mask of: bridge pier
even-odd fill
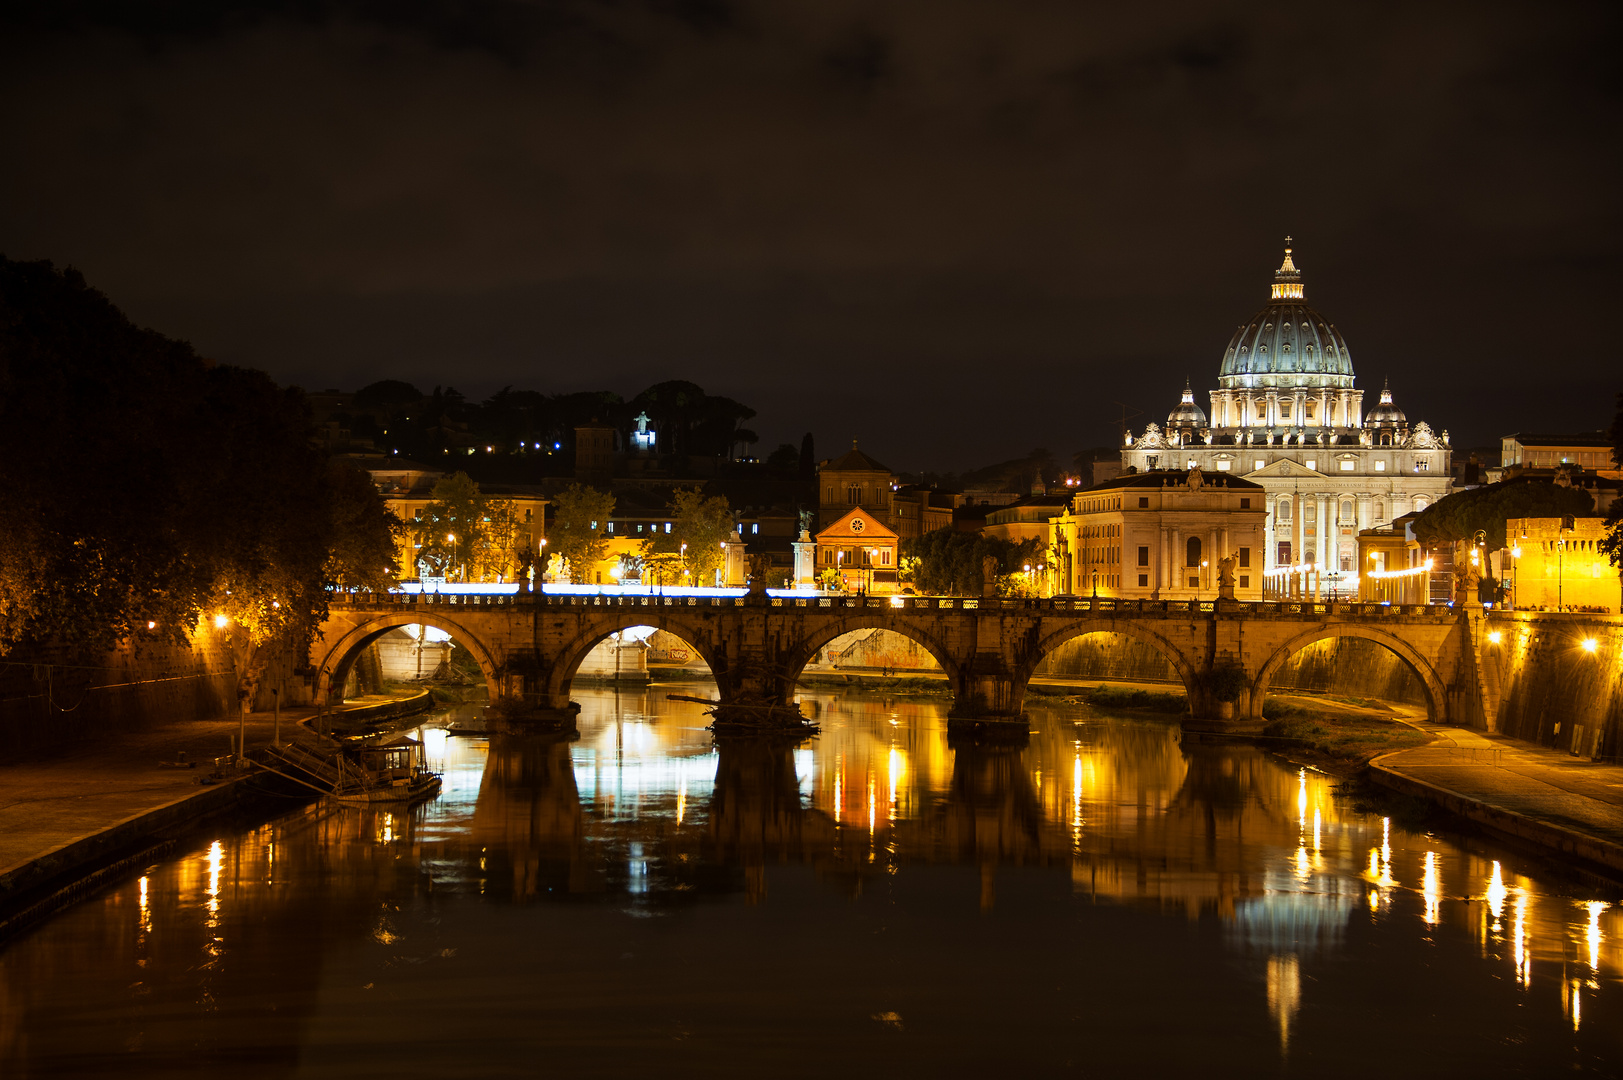
[[[1007,738],[1024,738],[1029,734],[1028,721],[1023,711],[1023,703],[1027,682],[1006,669],[997,658],[982,654],[961,670],[954,682],[954,700],[948,716],[948,733],[976,736],[1001,736]]]

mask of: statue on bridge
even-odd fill
[[[1237,556],[1231,552],[1217,560],[1219,594],[1221,598],[1234,599],[1233,591],[1236,584],[1235,570],[1237,565]]]

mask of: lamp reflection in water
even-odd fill
[[[1436,853],[1429,851],[1425,854],[1422,889],[1425,903],[1424,919],[1428,926],[1435,926],[1439,919],[1441,890]]]
[[[1526,989],[1530,984],[1531,949],[1526,927],[1527,919],[1528,897],[1524,894],[1518,896],[1515,905],[1512,942],[1517,984]]]
[[[1298,958],[1294,955],[1272,956],[1268,959],[1266,978],[1268,1008],[1278,1027],[1282,1052],[1288,1052],[1291,1028],[1295,1016],[1300,1007],[1300,975]]]

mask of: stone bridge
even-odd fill
[[[830,641],[852,631],[881,627],[914,639],[935,658],[951,683],[954,718],[979,722],[1018,721],[1029,680],[1041,659],[1066,641],[1091,633],[1116,633],[1145,643],[1169,660],[1188,693],[1190,726],[1255,728],[1272,678],[1292,655],[1315,642],[1334,637],[1361,637],[1392,651],[1414,672],[1425,693],[1431,719],[1482,726],[1487,686],[1481,673],[1485,618],[1480,611],[1455,612],[1447,607],[1333,603],[1264,603],[1074,599],[991,600],[944,597],[775,597],[757,593],[734,597],[643,595],[593,596],[538,594],[364,594],[337,599],[311,653],[318,703],[332,704],[363,648],[391,629],[417,623],[439,628],[469,650],[482,668],[492,696],[517,696],[539,710],[569,710],[572,679],[589,652],[609,635],[632,626],[651,625],[686,640],[710,666],[723,704],[787,704],[803,668]]]

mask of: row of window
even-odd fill
[[[822,550],[822,563],[826,566],[857,566],[864,567],[876,565],[886,567],[891,566],[892,554],[890,549],[878,549],[878,562],[873,562],[871,549],[836,549],[825,547]]]

